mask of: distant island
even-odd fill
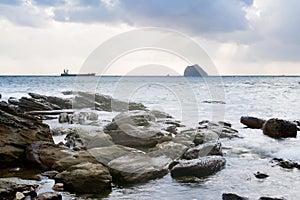
[[[193,64],[195,65],[187,66],[184,72],[184,76],[208,76],[207,72],[206,72],[197,64]]]

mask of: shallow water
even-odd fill
[[[198,121],[206,119],[215,120],[223,120],[231,122],[234,128],[238,130],[243,139],[222,139],[227,164],[225,169],[197,183],[184,183],[174,180],[168,175],[160,179],[150,181],[144,184],[124,187],[114,187],[113,191],[108,195],[107,199],[221,199],[221,194],[231,192],[257,199],[261,196],[284,197],[288,199],[300,199],[300,170],[287,170],[271,164],[270,160],[275,157],[289,158],[300,163],[300,137],[280,140],[276,140],[263,135],[261,130],[245,129],[238,119],[243,115],[249,115],[268,119],[274,117],[292,120],[299,119],[300,77],[224,77],[220,79],[216,76],[204,79],[194,77],[186,79],[182,77],[130,77],[126,78],[116,77],[86,77],[79,79],[72,77],[0,77],[0,92],[5,101],[11,96],[19,98],[29,92],[34,92],[48,95],[63,96],[60,92],[68,90],[79,90],[96,91],[100,93],[111,95],[119,99],[128,99],[143,103],[150,108],[162,110],[174,116],[190,127],[195,127]],[[253,174],[258,171],[266,173],[270,176],[264,180],[256,179]],[[99,118],[109,119],[117,113],[102,113]],[[227,104],[211,104],[202,102],[213,100],[223,101]],[[57,126],[55,120],[50,126]]]

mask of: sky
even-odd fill
[[[198,44],[208,55],[220,75],[300,75],[300,0],[162,0],[7,0],[0,0],[0,75],[58,75],[67,67],[71,73],[78,73],[89,56],[95,49],[108,40],[124,33],[146,27],[154,27],[171,29],[190,38]],[[124,75],[136,72],[146,76],[152,71],[152,75],[162,75],[168,73],[165,69],[170,67],[175,73],[170,75],[182,74],[184,69],[189,63],[177,56],[164,51],[141,49],[139,51],[129,52],[114,61],[106,72],[107,75]],[[196,63],[205,69],[210,68],[203,63]],[[150,71],[147,71],[147,66],[156,65]],[[158,66],[163,66],[160,71]],[[118,48],[118,44],[112,48]]]

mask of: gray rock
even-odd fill
[[[134,183],[143,182],[157,178],[162,177],[168,173],[168,166],[172,160],[166,157],[151,157],[147,155],[143,154],[133,154],[131,155],[127,155],[116,159],[109,162],[108,165],[109,169],[114,181],[118,183]]]
[[[35,199],[38,200],[62,200],[62,195],[60,193],[52,192],[44,192],[46,193],[42,193],[38,195]]]
[[[173,142],[172,141],[168,141],[160,144],[157,144],[155,148],[154,148],[149,152],[147,154],[152,157],[156,157],[163,156],[167,157],[173,160],[179,158],[182,154],[188,147],[182,144]]]
[[[274,119],[269,119],[263,126],[263,133],[273,138],[279,138],[296,137],[297,135],[297,127],[295,123],[281,119],[273,118]]]
[[[200,157],[203,157],[211,155],[217,155],[221,156],[223,155],[222,150],[222,146],[220,142],[211,142],[207,143],[190,148],[185,151],[181,157],[181,159],[191,160],[192,159],[196,159]]]
[[[111,185],[112,179],[107,168],[98,162],[97,164],[93,163],[85,162],[87,163],[83,163],[69,167],[67,170],[60,173],[55,176],[56,181],[64,183],[64,188],[69,191],[79,193],[94,193],[101,194],[111,190]]]
[[[209,75],[197,64],[195,64],[191,66],[187,66],[184,72],[184,76],[202,76],[204,77]]]
[[[68,114],[66,113],[61,113],[59,116],[59,120],[58,118],[59,122],[60,123],[64,123],[69,122]]]
[[[266,120],[254,117],[247,116],[243,116],[240,118],[240,122],[248,127],[248,128],[261,129],[266,121]]]
[[[199,178],[208,176],[213,174],[221,170],[225,167],[226,162],[225,158],[224,158],[220,156],[208,156],[204,157],[201,157],[197,159],[189,160],[179,160],[174,163],[171,164],[171,176],[174,178],[188,176],[194,176]]]
[[[232,138],[239,137],[238,132],[238,131],[232,128],[228,123],[220,122],[214,123],[216,122],[211,122],[207,120],[205,120],[200,122],[199,121],[199,125],[198,130],[205,131],[209,130],[215,132],[221,138],[227,138],[231,139]]]

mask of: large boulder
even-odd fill
[[[104,193],[111,190],[111,183],[112,179],[107,168],[103,165],[99,163],[98,164],[86,162],[69,167],[67,170],[60,173],[55,176],[56,181],[64,183],[64,188],[69,191],[79,193]]]
[[[130,147],[136,147],[149,148],[153,147],[158,144],[172,139],[168,132],[162,130],[162,126],[155,122],[155,117],[150,113],[146,111],[128,111],[130,112],[121,113],[114,117],[113,121],[105,127],[105,132],[111,136],[114,143]]]
[[[39,141],[35,141],[37,142],[33,142],[29,147],[28,145],[26,153],[26,158],[28,162],[35,166],[39,166],[41,168],[46,170],[51,169],[54,163],[63,158],[73,155],[73,154],[69,149],[61,147],[55,144],[49,142]]]
[[[270,119],[264,124],[263,129],[263,133],[273,138],[279,138],[296,137],[297,135],[297,127],[295,123],[281,119],[273,118],[274,119]]]
[[[174,160],[180,157],[182,154],[188,147],[182,144],[173,142],[174,141],[168,141],[156,145],[151,151],[147,153],[149,156],[154,157],[164,156]]]
[[[4,168],[14,166],[18,166],[25,163],[26,153],[26,149],[29,145],[35,141],[44,141],[53,143],[52,136],[51,137],[49,126],[45,124],[39,122],[34,118],[18,111],[4,102],[1,102],[0,105],[0,168]]]
[[[187,160],[180,160],[176,161],[170,165],[171,167],[171,176],[174,178],[178,178],[188,176],[197,177],[199,178],[208,176],[213,174],[221,170],[225,167],[226,162],[225,158],[224,158],[220,156],[208,156],[204,157],[201,157],[197,159]]]
[[[112,176],[114,181],[120,184],[125,183],[133,183],[144,182],[153,179],[162,177],[168,173],[168,166],[172,160],[166,157],[151,157],[147,155],[143,154],[133,154],[129,155],[126,155],[118,158],[108,163],[109,170]]]

